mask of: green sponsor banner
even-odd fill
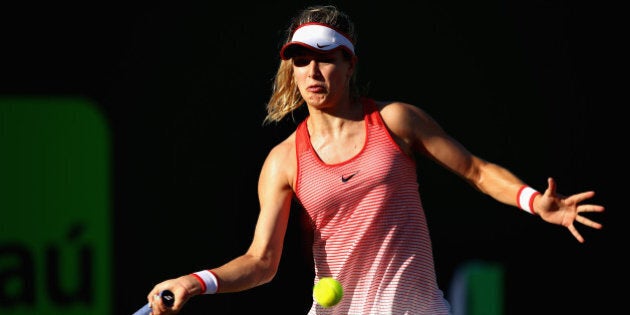
[[[85,315],[111,315],[112,249],[110,194],[110,144],[108,127],[97,106],[82,98],[60,97],[0,97],[0,222],[0,315],[42,314]]]
[[[478,260],[471,260],[463,263],[456,269],[449,289],[449,302],[451,303],[453,315],[500,315],[504,314],[504,306],[505,298],[504,293],[505,271],[502,264],[495,262],[489,262]]]

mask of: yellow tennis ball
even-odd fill
[[[343,296],[343,288],[339,281],[331,277],[324,277],[315,284],[313,288],[313,297],[318,304],[326,308],[331,307],[339,303]]]

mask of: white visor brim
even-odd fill
[[[354,46],[350,40],[346,36],[332,28],[323,24],[317,23],[307,23],[297,28],[292,37],[290,42],[284,45],[280,51],[280,55],[283,60],[291,59],[292,55],[286,51],[289,47],[297,45],[313,50],[323,52],[332,50],[340,47],[345,49],[352,55],[354,55]]]

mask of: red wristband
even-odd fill
[[[523,185],[519,190],[517,194],[517,203],[518,207],[527,212],[531,214],[536,214],[533,207],[534,200],[536,196],[540,194],[540,193],[527,185]]]
[[[199,281],[202,287],[202,294],[213,294],[217,292],[218,288],[218,282],[215,274],[208,270],[204,270],[190,274],[193,276]]]

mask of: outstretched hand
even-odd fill
[[[551,176],[548,180],[548,187],[543,194],[541,194],[535,208],[537,214],[544,220],[550,223],[561,225],[567,228],[580,243],[584,243],[584,239],[575,227],[574,222],[578,222],[589,227],[596,229],[601,229],[603,225],[582,215],[582,213],[589,212],[604,212],[604,207],[600,205],[588,204],[579,204],[583,201],[593,197],[596,193],[593,191],[588,191],[571,195],[567,197],[560,195],[556,193],[556,182]]]

